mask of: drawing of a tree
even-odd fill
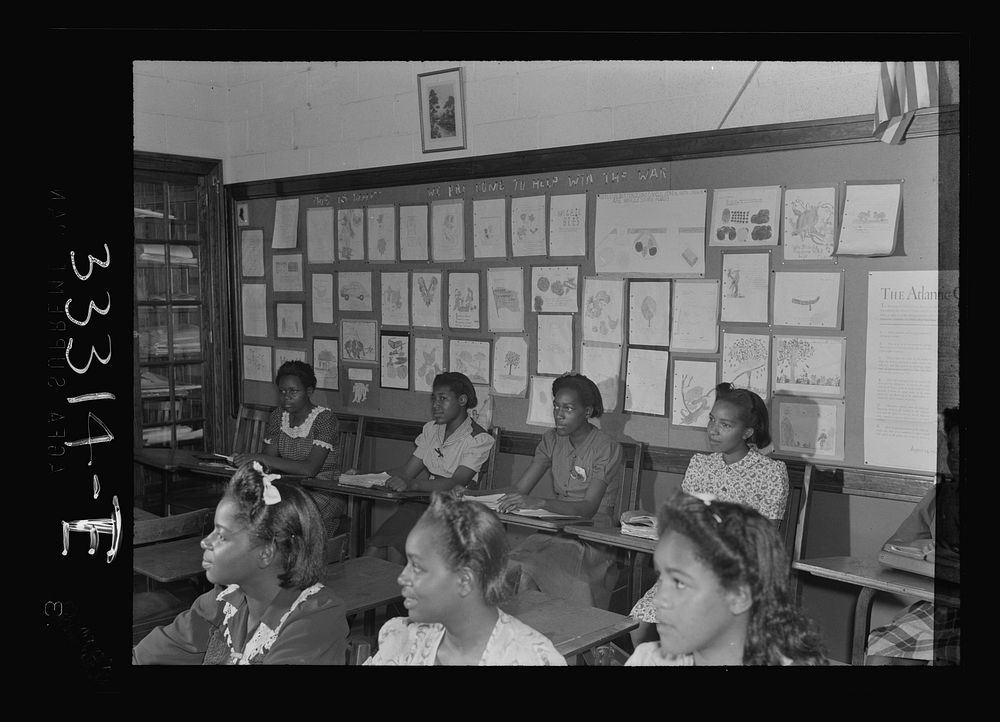
[[[649,328],[651,328],[651,323],[656,313],[657,306],[655,301],[651,296],[646,296],[642,302],[641,307],[642,316],[647,320]]]
[[[513,368],[520,366],[521,359],[520,355],[514,351],[508,351],[505,357],[504,363],[508,368],[508,374],[513,376]]]
[[[753,376],[755,372],[766,367],[767,355],[762,340],[750,337],[741,337],[730,347],[728,357],[733,364],[739,366],[757,361],[756,365],[749,366],[732,379],[731,383],[735,386],[748,387],[752,385]],[[745,382],[741,381],[745,375]]]
[[[779,367],[783,364],[788,364],[790,371],[790,379],[793,383],[797,376],[797,370],[800,364],[813,356],[815,349],[812,343],[804,339],[796,338],[784,340],[779,346],[778,353],[778,361]]]
[[[454,96],[449,95],[442,108],[437,123],[442,134],[448,136],[454,136],[456,123],[455,114],[455,101]]]

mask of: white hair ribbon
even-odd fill
[[[717,498],[714,494],[706,492],[687,492],[692,496],[702,501],[705,505],[711,509],[711,503],[717,500]],[[711,511],[712,515],[716,522],[722,524],[722,519],[716,512]]]
[[[263,466],[256,460],[252,462],[253,468],[261,474],[263,479],[263,500],[266,505],[271,505],[279,503],[281,499],[280,493],[272,482],[281,478],[281,474],[275,474],[265,473]]]

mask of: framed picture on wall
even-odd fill
[[[464,81],[462,67],[418,74],[418,97],[421,129],[422,151],[426,153],[448,150],[462,149],[466,148],[466,138],[464,96]]]

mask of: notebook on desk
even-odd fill
[[[571,515],[561,514],[542,509],[521,509],[507,513],[528,517],[547,519],[580,519],[579,515]],[[505,492],[486,495],[466,495],[465,498],[477,501],[485,505],[493,511],[498,511],[498,502],[501,497],[505,496]]]
[[[341,474],[338,480],[338,484],[348,486],[355,486],[365,488],[378,488],[382,489],[386,488],[387,481],[391,478],[388,473],[382,472],[381,473],[365,474]]]
[[[960,582],[960,570],[958,557],[951,554],[938,556],[932,551],[925,555],[919,548],[896,543],[887,542],[883,547],[878,556],[878,561],[883,565],[933,578],[937,577],[956,584]]]

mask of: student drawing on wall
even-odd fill
[[[739,290],[740,276],[740,269],[727,269],[727,296],[733,298],[742,297]]]
[[[353,396],[351,402],[353,404],[361,404],[365,402],[368,396],[369,391],[367,383],[357,381],[353,383]]]

